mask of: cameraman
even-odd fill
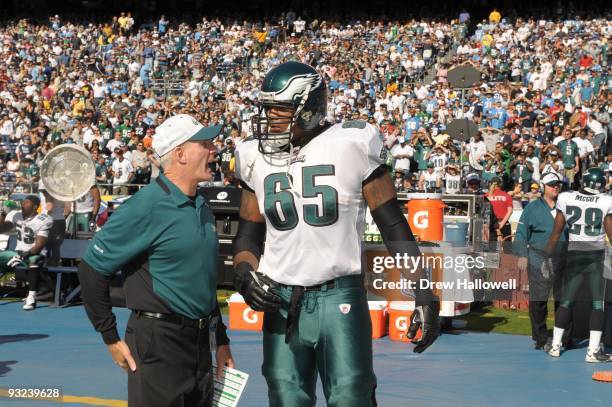
[[[131,183],[138,184],[147,184],[150,182],[151,174],[151,163],[148,158],[146,150],[145,151],[143,140],[137,142],[136,149],[132,152],[130,160],[134,171],[134,177]],[[138,187],[130,187],[130,194],[133,194],[138,191]]]

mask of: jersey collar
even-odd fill
[[[187,196],[171,181],[167,178],[164,174],[160,173],[156,180],[157,183],[166,195],[170,196],[169,197],[177,207],[180,207],[191,204],[194,202]],[[203,197],[197,193],[195,201],[195,206],[198,208],[204,204]]]

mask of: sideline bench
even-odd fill
[[[61,289],[62,275],[65,273],[77,273],[78,269],[74,262],[82,258],[91,240],[73,239],[65,239],[62,243],[60,250],[60,255],[62,260],[69,260],[74,264],[71,266],[47,266],[46,268],[49,273],[53,273],[57,274],[54,298],[54,306],[60,306],[68,304],[80,293],[81,288],[80,284],[69,292],[63,301],[61,298]]]
[[[83,256],[91,240],[75,239],[65,239],[62,243],[60,250],[60,256],[62,261],[67,260],[71,261],[72,266],[47,266],[40,269],[52,273],[56,273],[56,279],[54,297],[54,302],[53,306],[57,307],[66,305],[76,297],[80,292],[81,288],[80,284],[75,288],[68,292],[63,300],[62,297],[61,287],[63,274],[70,274],[77,273],[78,268],[75,264],[75,260],[80,260]],[[7,250],[14,250],[16,243],[15,236],[10,236]],[[16,267],[14,271],[24,273],[27,267]]]

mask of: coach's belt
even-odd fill
[[[136,315],[141,316],[152,319],[158,319],[162,320],[179,325],[193,327],[199,329],[203,329],[208,326],[208,324],[210,321],[210,316],[198,319],[193,319],[189,318],[179,315],[175,314],[171,314],[157,313],[141,311],[135,311]]]

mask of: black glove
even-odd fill
[[[238,292],[243,296],[246,303],[255,311],[274,312],[279,309],[281,302],[281,298],[274,294],[269,292],[269,288],[276,286],[276,283],[262,273],[255,272],[249,264],[245,262],[241,262],[235,269],[234,285]]]
[[[17,250],[17,254],[24,259],[30,256],[30,252],[29,251]]]
[[[439,302],[437,298],[434,297],[427,300],[417,300],[415,309],[412,315],[410,326],[407,333],[407,337],[416,345],[414,349],[414,353],[421,353],[434,343],[440,333],[439,316]],[[413,340],[415,337],[420,327],[422,330],[421,340]]]

